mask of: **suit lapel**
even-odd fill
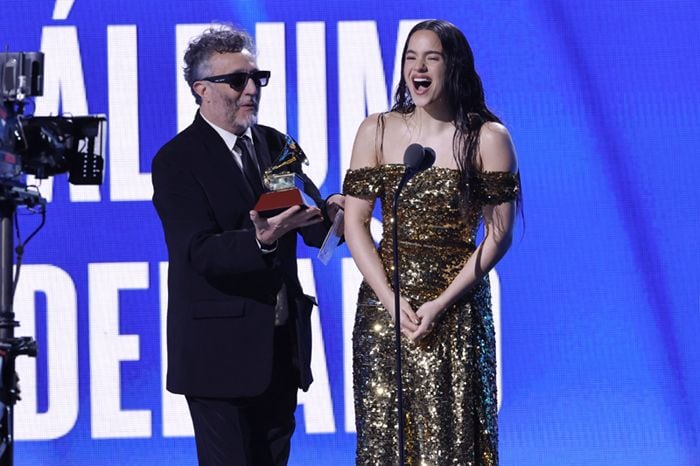
[[[228,191],[227,198],[234,199],[241,197],[246,201],[247,205],[252,206],[256,200],[253,192],[244,177],[242,171],[234,159],[230,148],[227,147],[224,141],[208,123],[197,113],[194,124],[202,135],[202,139],[207,149],[208,160],[202,160],[202,163],[209,166],[203,167],[205,172],[215,177],[219,182],[213,185],[221,184],[219,180],[226,180],[221,189]],[[236,191],[232,194],[230,190]]]
[[[251,128],[253,136],[253,141],[255,148],[256,155],[261,168],[262,174],[268,168],[270,167],[272,163],[270,149],[267,141],[263,133],[258,126],[254,126]]]

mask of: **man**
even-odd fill
[[[304,190],[319,205],[303,209],[297,205],[267,219],[252,209],[262,189],[260,175],[285,147],[285,136],[271,128],[256,124],[260,89],[267,84],[270,73],[257,68],[253,41],[247,33],[223,26],[209,29],[191,42],[185,54],[185,77],[200,108],[192,124],[161,148],[153,160],[152,173],[154,189],[153,201],[162,222],[169,256],[167,339],[168,351],[167,390],[186,395],[193,423],[200,465],[287,465],[291,438],[294,429],[297,387],[307,390],[310,383],[310,314],[313,300],[303,294],[297,275],[296,242],[298,231],[308,245],[320,246],[331,222],[344,200],[339,194],[323,202],[316,187],[300,171],[299,163],[294,167],[306,181]]]

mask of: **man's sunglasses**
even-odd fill
[[[256,86],[257,87],[264,87],[268,84],[271,72],[258,70],[257,71],[247,72],[236,72],[228,74],[207,77],[200,79],[203,81],[207,81],[215,83],[226,83],[233,89],[239,92],[244,89],[249,79],[252,79]]]

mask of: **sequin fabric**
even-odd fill
[[[498,464],[495,338],[488,278],[484,280],[446,311],[431,334],[416,346],[404,337],[402,343],[406,462],[410,466],[440,466],[447,465],[492,466]],[[398,229],[401,293],[416,310],[423,302],[436,298],[456,276],[474,250],[481,205],[496,204],[516,199],[519,186],[518,176],[510,173],[481,173],[470,182],[472,205],[466,218],[459,206],[459,172],[446,168],[434,167],[416,175],[403,187],[398,212]],[[357,437],[356,465],[386,466],[398,465],[394,333],[391,318],[370,287],[364,281],[360,288],[353,334],[353,376]],[[392,275],[391,209],[394,193],[406,167],[398,163],[347,171],[343,188],[344,194],[372,201],[381,199],[384,230],[379,251],[390,284]]]

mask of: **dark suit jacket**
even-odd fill
[[[168,358],[167,389],[172,392],[204,397],[237,397],[258,395],[266,389],[270,382],[273,353],[274,309],[277,294],[283,282],[287,285],[290,316],[289,323],[295,343],[293,357],[300,373],[300,387],[306,390],[311,382],[310,363],[310,316],[312,301],[303,295],[297,275],[296,252],[296,232],[289,233],[280,239],[276,252],[263,255],[256,242],[254,227],[248,215],[256,200],[226,143],[198,113],[193,123],[161,148],[152,162],[153,201],[162,222],[169,255],[167,335]],[[283,147],[286,137],[272,128],[257,125],[252,128],[255,150],[264,169]],[[300,233],[308,245],[320,246],[329,225],[327,220],[323,223],[301,229]],[[324,205],[317,188],[306,178],[306,192],[320,205]]]

